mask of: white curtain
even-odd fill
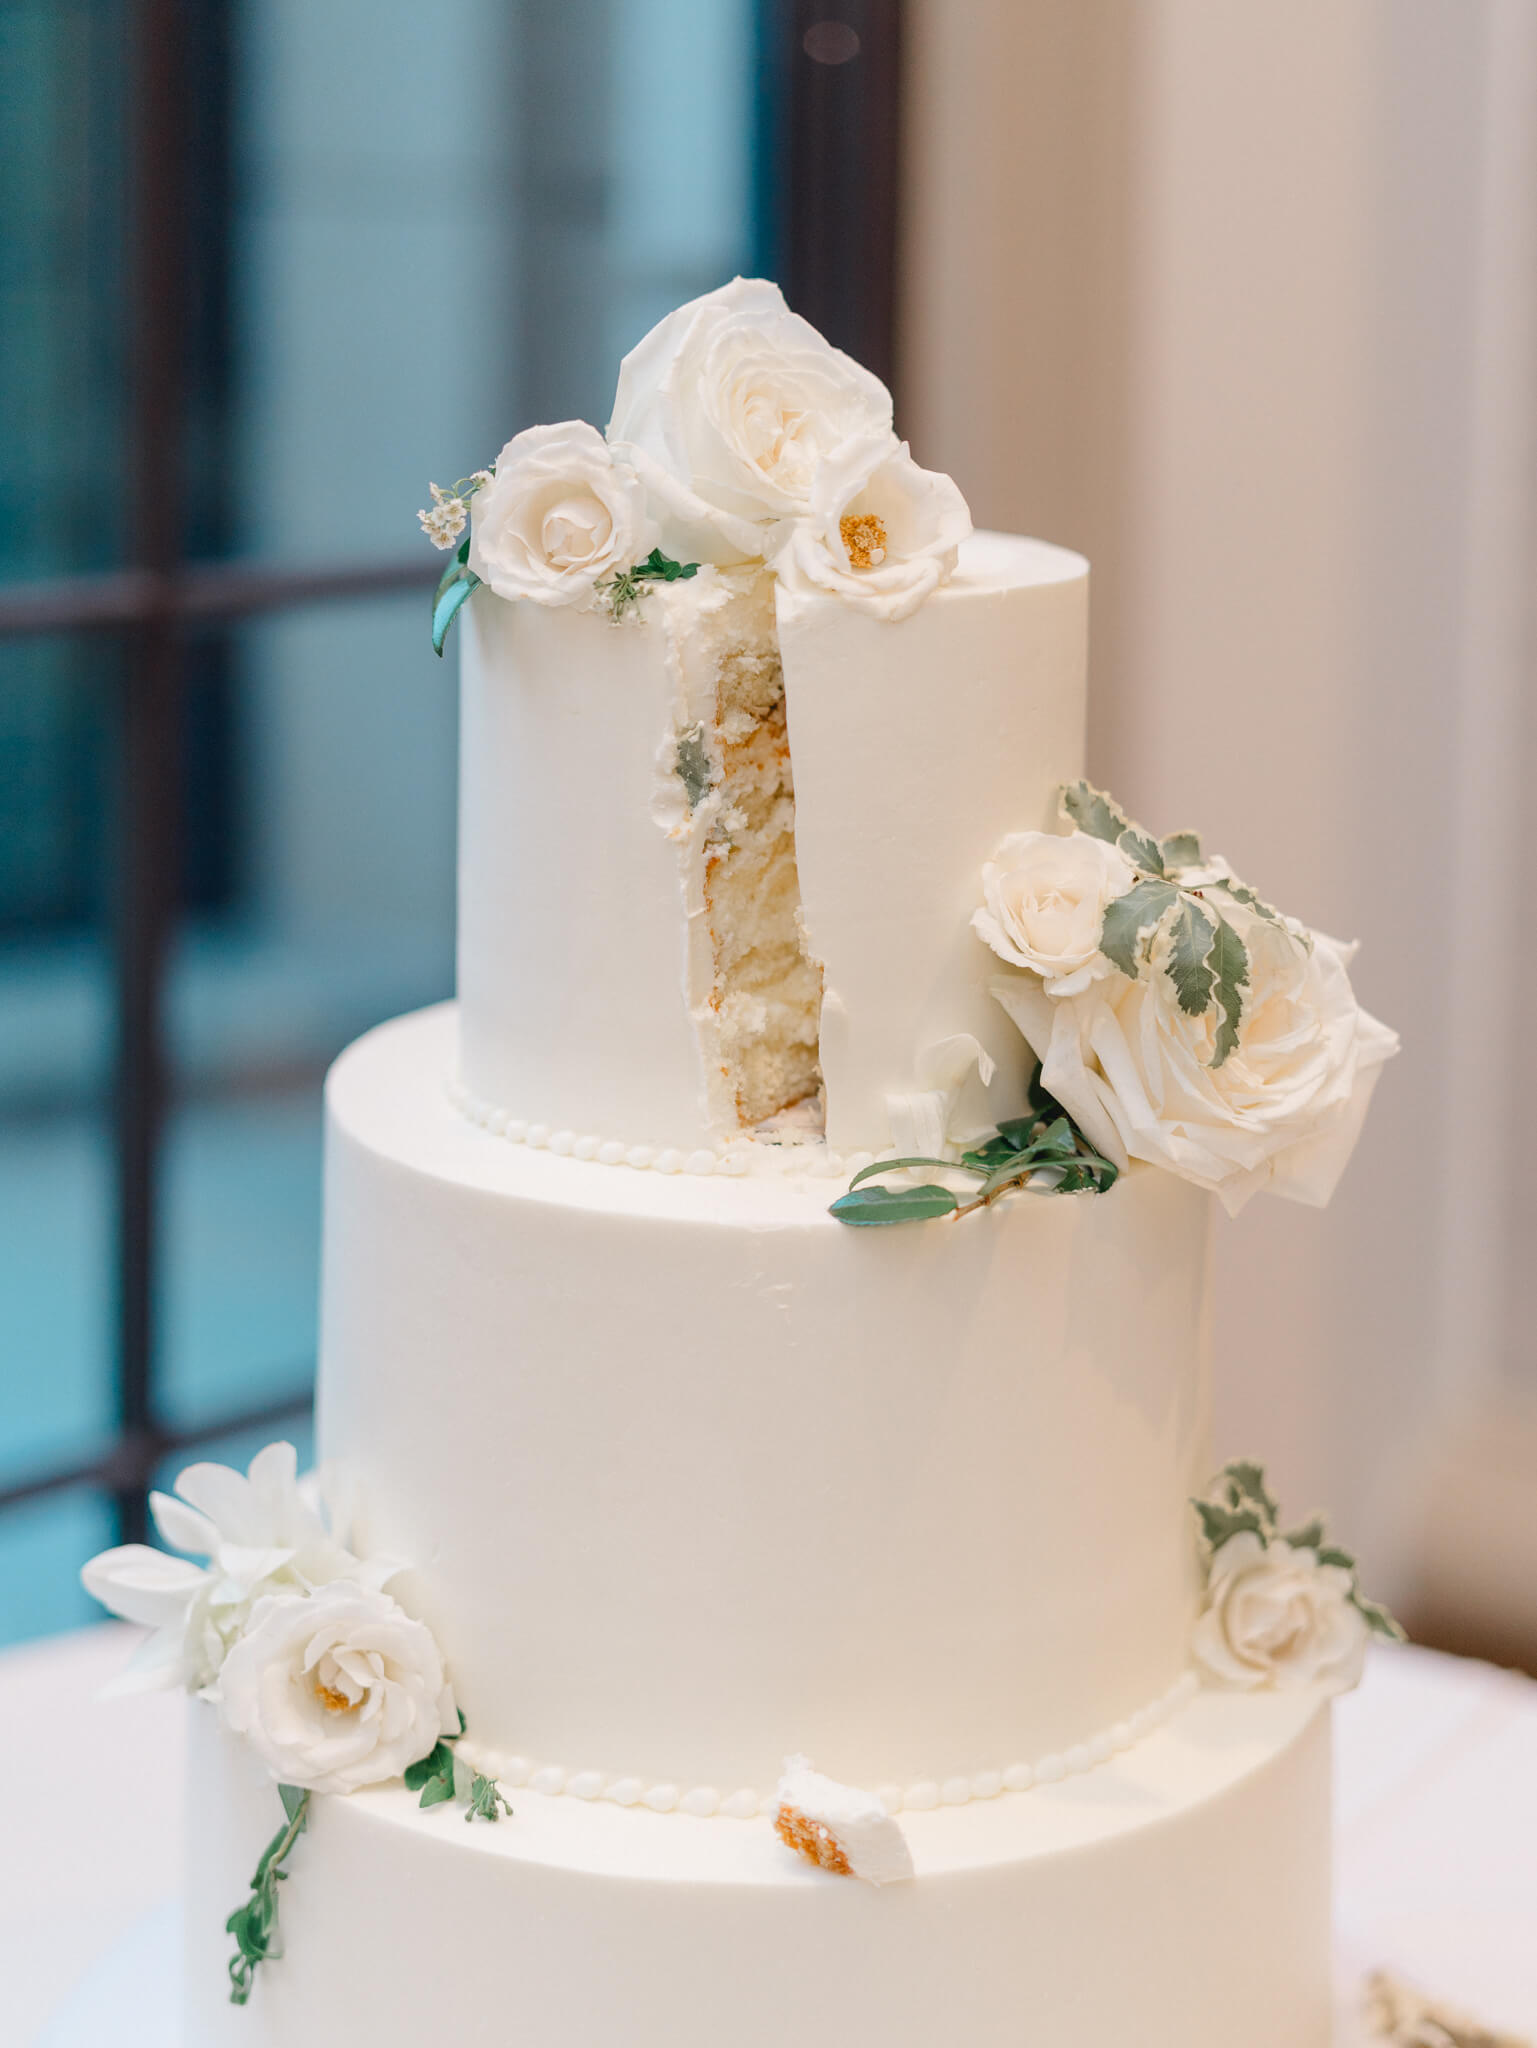
[[[1219,1451],[1264,1455],[1298,1509],[1327,1502],[1399,1598],[1423,1592],[1442,1466],[1479,1416],[1537,1395],[1537,1102],[1537,921],[1525,909],[1537,845],[1533,606],[1537,548],[1537,14],[1530,0],[1294,0],[1285,8],[1195,0],[913,0],[903,414],[919,460],[957,474],[980,520],[1078,545],[1093,559],[1090,771],[1158,830],[1197,824],[1262,891],[1318,926],[1363,941],[1354,979],[1364,1003],[1403,1032],[1354,1164],[1328,1213],[1258,1201],[1219,1238]]]

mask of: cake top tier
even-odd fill
[[[956,484],[912,460],[881,384],[789,311],[773,284],[739,279],[667,316],[623,361],[607,435],[580,421],[530,428],[420,515],[429,536],[454,555],[434,604],[435,645],[464,608],[459,962],[465,1097],[486,1121],[564,1134],[583,1154],[732,1152],[761,1170],[790,1143],[949,1162],[1022,1114],[1033,1058],[1042,1060],[1044,1096],[1076,1124],[1067,1191],[1145,1158],[1241,1203],[1261,1187],[1322,1201],[1337,1178],[1394,1035],[1358,1009],[1345,971],[1351,950],[1276,912],[1187,831],[1159,839],[1083,781],[1086,567],[1076,555],[1002,535],[976,535]],[[899,1221],[870,1191],[844,1216]]]

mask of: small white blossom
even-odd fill
[[[445,550],[452,548],[458,541],[468,521],[468,507],[462,497],[444,491],[434,483],[430,485],[433,503],[430,507],[419,510],[417,516],[423,531],[435,547]]]

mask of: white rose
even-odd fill
[[[787,308],[775,284],[740,278],[668,315],[623,360],[607,436],[635,465],[669,521],[668,551],[722,564],[757,558],[772,544],[767,527],[807,514],[822,461],[849,442],[892,438],[892,402],[884,385]]]
[[[827,456],[816,470],[806,515],[792,522],[773,556],[774,572],[788,588],[826,590],[859,609],[896,621],[906,617],[955,570],[959,545],[973,529],[963,494],[947,475],[924,470],[913,461],[906,446],[884,435],[864,441],[853,441]]]
[[[1327,1204],[1353,1150],[1382,1065],[1399,1047],[1396,1034],[1359,1008],[1346,969],[1354,949],[1317,933],[1308,951],[1285,930],[1227,902],[1222,914],[1239,927],[1251,961],[1237,1048],[1219,1068],[1211,1065],[1218,1012],[1192,1018],[1182,1010],[1158,956],[1135,982],[1118,972],[1055,1002],[1027,975],[993,984],[993,991],[1044,1064],[1042,1080],[1098,1148],[1119,1165],[1140,1158],[1216,1192],[1233,1215],[1261,1188],[1314,1207]]]
[[[259,1598],[278,1591],[308,1591],[339,1578],[381,1588],[401,1567],[385,1559],[367,1563],[354,1556],[331,1527],[316,1475],[298,1478],[294,1446],[281,1442],[267,1446],[253,1458],[245,1474],[212,1462],[190,1465],[176,1479],[174,1496],[152,1492],[149,1503],[158,1531],[167,1545],[209,1561],[201,1566],[144,1545],[121,1546],[92,1558],[81,1571],[86,1590],[113,1612],[153,1631],[109,1690],[120,1693],[175,1685],[206,1692],[215,1685],[225,1656]]]
[[[1365,1618],[1351,1602],[1352,1575],[1341,1567],[1321,1564],[1313,1549],[1295,1548],[1279,1537],[1265,1544],[1258,1535],[1244,1530],[1225,1541],[1210,1560],[1207,1602],[1193,1633],[1195,1658],[1219,1681],[1238,1688],[1322,1686],[1333,1692],[1348,1690],[1360,1681],[1370,1632]]]
[[[249,1741],[277,1780],[318,1791],[345,1793],[402,1775],[407,1766],[429,1753],[441,1735],[458,1733],[459,1721],[439,1650],[431,1632],[384,1594],[339,1582],[310,1595],[276,1595],[261,1600],[223,1666],[220,1705],[226,1725]]]
[[[645,488],[631,468],[618,461],[598,431],[582,421],[526,429],[502,448],[493,474],[470,499],[471,537],[468,565],[496,594],[506,599],[529,598],[548,606],[570,605],[588,599],[596,583],[648,554],[659,538],[648,511]]]
[[[1136,876],[1115,846],[1083,832],[1062,835],[1031,831],[1008,836],[982,871],[984,906],[973,915],[972,926],[1000,958],[1044,977],[1049,994],[1058,998],[1080,992],[1094,980],[1117,971],[1098,949],[1105,907],[1132,887]]]

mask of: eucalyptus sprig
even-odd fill
[[[648,556],[595,586],[596,597],[616,621],[621,619],[643,594],[646,586],[655,582],[669,583],[694,578],[701,566],[698,562],[681,563],[663,554],[659,547],[654,547]]]
[[[1105,907],[1099,949],[1127,978],[1136,979],[1152,959],[1154,942],[1162,931],[1169,937],[1163,964],[1183,1013],[1197,1018],[1218,1009],[1210,1067],[1220,1068],[1238,1045],[1250,970],[1248,950],[1236,926],[1223,915],[1221,900],[1239,904],[1305,949],[1310,942],[1269,905],[1234,877],[1214,873],[1191,883],[1182,877],[1203,867],[1202,844],[1196,832],[1182,831],[1159,840],[1128,818],[1109,796],[1083,781],[1063,787],[1060,805],[1065,816],[1084,833],[1117,847],[1137,876],[1132,887]]]
[[[477,1773],[472,1776],[464,1819],[468,1824],[478,1818],[493,1822],[498,1821],[502,1814],[512,1818],[513,1810],[494,1779]]]
[[[848,1192],[830,1205],[830,1213],[845,1225],[874,1226],[945,1217],[957,1219],[989,1207],[1003,1195],[1028,1186],[1040,1176],[1039,1187],[1053,1193],[1107,1192],[1118,1176],[1118,1166],[1096,1153],[1065,1111],[1042,1087],[1039,1062],[1030,1082],[1029,1109],[1024,1116],[1002,1122],[992,1136],[952,1161],[922,1156],[877,1161],[854,1175]],[[976,1176],[981,1185],[963,1201],[947,1187],[933,1182],[905,1188],[866,1185],[880,1175],[927,1166]]]
[[[1279,1505],[1267,1487],[1263,1466],[1253,1461],[1234,1461],[1225,1466],[1214,1483],[1213,1497],[1192,1501],[1210,1555],[1239,1533],[1253,1533],[1265,1549],[1278,1540],[1294,1549],[1311,1549],[1321,1565],[1336,1567],[1350,1574],[1349,1600],[1375,1634],[1394,1641],[1404,1640],[1404,1631],[1385,1607],[1362,1596],[1355,1556],[1329,1540],[1324,1519],[1319,1514],[1289,1531],[1281,1531]]]
[[[411,1765],[403,1772],[406,1789],[420,1793],[419,1807],[427,1808],[459,1798],[466,1802],[465,1820],[498,1821],[504,1812],[510,1818],[513,1810],[492,1778],[468,1771],[457,1759],[452,1745],[463,1736],[467,1724],[461,1709],[458,1734],[441,1737],[428,1754]]]
[[[252,1897],[230,1915],[225,1930],[235,1937],[236,1953],[229,1961],[230,2002],[241,2007],[248,2001],[256,1967],[282,1953],[278,1939],[278,1884],[288,1876],[284,1863],[307,1824],[310,1791],[288,1785],[277,1786],[285,1816],[284,1824],[263,1852],[250,1885]]]

